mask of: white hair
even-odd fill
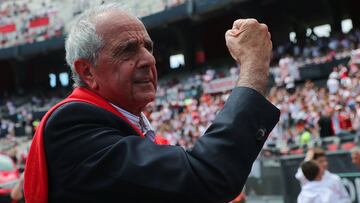
[[[66,63],[70,66],[75,87],[78,86],[82,87],[86,86],[75,69],[74,64],[75,61],[81,59],[86,60],[90,63],[95,67],[97,58],[99,52],[103,46],[103,41],[101,37],[96,32],[94,21],[93,23],[95,17],[100,14],[113,10],[125,11],[124,6],[118,3],[109,3],[92,8],[88,9],[78,16],[73,25],[66,39],[65,45],[66,57]]]

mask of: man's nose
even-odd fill
[[[153,52],[151,52],[147,49],[145,47],[141,47],[139,55],[140,59],[139,65],[140,67],[147,66],[154,66],[156,62],[155,63],[155,59],[152,53]]]

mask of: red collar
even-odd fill
[[[119,117],[128,123],[139,135],[139,136],[144,137],[143,133],[134,125],[122,114],[113,107],[110,103],[100,96],[89,90],[85,88],[76,88],[68,97],[54,106],[45,114],[36,131],[32,142],[27,160],[25,173],[24,180],[24,189],[25,199],[27,203],[46,203],[48,200],[48,177],[45,153],[44,144],[44,140],[43,133],[46,121],[55,110],[60,106],[66,103],[71,102],[85,102],[99,107],[107,110],[111,112]],[[156,136],[155,143],[162,144],[168,144],[168,142],[162,138]]]

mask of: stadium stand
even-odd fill
[[[16,46],[28,43],[38,42],[46,40],[55,36],[61,36],[63,33],[64,21],[59,17],[58,12],[59,6],[54,1],[43,1],[39,3],[41,1],[18,0],[20,1],[5,1],[0,4],[0,49]]]
[[[342,56],[344,52],[352,56],[349,66],[342,65],[334,68],[327,82],[327,86],[316,87],[312,81],[307,81],[304,85],[296,86],[295,90],[290,90],[285,82],[278,83],[270,89],[269,99],[281,109],[282,114],[279,122],[268,141],[268,148],[264,149],[281,154],[302,154],[304,146],[325,143],[324,147],[332,151],[339,149],[352,149],[355,137],[346,141],[346,143],[321,140],[321,138],[333,135],[337,136],[341,139],[350,134],[356,133],[360,126],[360,116],[359,107],[360,99],[359,78],[359,63],[358,59],[360,51],[356,50],[352,52],[350,47],[354,47],[359,41],[359,35],[348,35],[352,45],[346,49],[339,47],[333,50],[328,47],[324,49],[339,52],[334,54],[328,51],[328,55],[320,56],[327,58],[331,55],[335,61],[338,55]],[[156,102],[148,108],[148,115],[159,134],[167,138],[171,144],[176,144],[189,148],[206,129],[214,117],[215,113],[222,107],[228,96],[229,91],[233,86],[240,68],[235,66],[227,69],[208,69],[201,73],[187,75],[182,78],[162,80],[159,87]],[[29,128],[35,120],[40,118],[44,111],[61,98],[60,96],[49,99],[40,99],[36,97],[24,97],[16,99],[2,99],[1,112],[2,136],[32,134]],[[329,135],[321,135],[319,123],[321,119],[329,119],[334,131]],[[291,65],[287,62],[287,66],[280,67],[286,70],[286,75],[290,76],[292,66],[301,69],[296,63]],[[278,66],[288,58],[281,58]],[[197,128],[193,128],[193,123],[199,124]],[[303,61],[308,61],[306,57],[301,57]],[[332,83],[333,79],[335,83],[335,91]]]
[[[44,41],[53,37],[62,36],[64,32],[64,22],[71,21],[72,18],[87,8],[107,1],[86,1],[82,0],[78,1],[53,1],[49,0],[45,1],[39,0],[3,0],[0,5],[0,49],[31,43]],[[140,17],[147,16],[184,3],[186,0],[152,0],[150,1],[122,1],[131,12]],[[71,7],[71,14],[65,10],[60,9],[64,8]]]

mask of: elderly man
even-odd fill
[[[66,42],[66,59],[72,71],[76,87],[70,96],[52,108],[44,117],[38,129],[31,147],[25,174],[25,197],[27,203],[56,202],[227,202],[240,193],[252,166],[268,135],[279,119],[279,111],[264,98],[268,75],[268,70],[272,45],[267,26],[252,19],[234,21],[233,28],[225,33],[226,43],[233,58],[241,64],[242,68],[238,85],[233,91],[224,108],[206,132],[189,152],[178,146],[160,145],[141,110],[150,102],[155,99],[157,80],[157,75],[154,57],[152,53],[153,44],[144,26],[139,19],[123,11],[115,4],[109,4],[84,12],[71,30]]]

